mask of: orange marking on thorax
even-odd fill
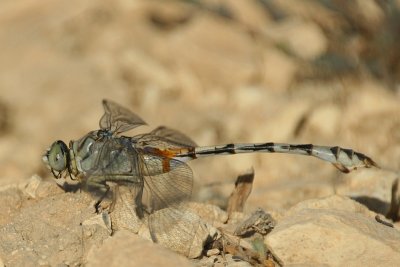
[[[163,156],[162,164],[163,168],[163,172],[168,172],[171,170],[170,166],[170,162],[172,158],[173,158],[177,155],[183,153],[181,152],[186,152],[187,149],[183,148],[184,149],[178,148],[174,148],[162,149],[154,148],[155,155],[156,154],[162,156]]]

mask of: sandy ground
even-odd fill
[[[287,210],[302,201],[339,195],[369,199],[369,208],[384,217],[389,212],[393,182],[399,177],[400,161],[400,95],[397,82],[400,73],[392,43],[379,42],[393,37],[397,25],[384,8],[373,1],[365,1],[362,13],[355,2],[340,9],[334,8],[341,1],[330,1],[334,7],[315,1],[251,1],[245,2],[227,1],[114,1],[112,5],[107,1],[39,1],[19,0],[0,2],[0,198],[5,205],[0,214],[0,261],[7,266],[96,264],[97,254],[113,255],[111,248],[132,246],[132,252],[120,252],[126,260],[118,264],[134,264],[129,260],[142,244],[159,257],[161,261],[141,264],[154,266],[166,259],[177,258],[169,264],[206,265],[223,264],[204,260],[189,260],[159,246],[153,246],[127,234],[132,240],[123,246],[124,236],[114,235],[110,242],[108,230],[99,223],[81,224],[94,216],[93,199],[84,192],[65,192],[55,185],[51,174],[41,163],[42,154],[52,142],[59,139],[67,143],[97,128],[102,112],[101,99],[110,99],[130,109],[143,118],[149,125],[137,129],[132,134],[149,131],[159,125],[167,125],[188,135],[200,145],[212,145],[236,142],[283,142],[340,146],[364,153],[374,159],[382,169],[369,169],[343,174],[329,164],[312,158],[279,154],[253,154],[216,157],[196,160],[190,163],[194,173],[195,184],[193,200],[225,208],[237,176],[253,168],[255,176],[252,192],[246,204],[245,215],[259,207],[272,214],[278,222],[289,216]],[[266,244],[276,257],[267,264],[317,264],[338,265],[329,261],[286,257],[270,247],[274,242],[266,240]],[[400,251],[395,249],[387,254],[399,255]],[[359,19],[355,22],[348,14],[354,14]],[[355,260],[354,267],[363,263]],[[385,39],[378,32],[390,37]]]

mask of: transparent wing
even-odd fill
[[[138,116],[129,110],[109,100],[103,100],[103,107],[105,112],[103,116],[102,116],[100,120],[99,125],[101,129],[109,130],[116,134],[124,132],[132,129],[141,125],[147,124]]]
[[[181,161],[157,155],[145,155],[146,156],[140,161],[143,166],[144,185],[145,189],[148,194],[148,199],[144,201],[150,208],[153,211],[175,206],[182,202],[190,199],[192,193],[193,177],[192,171],[188,165]]]
[[[146,155],[143,161],[145,172],[150,175],[144,175],[144,195],[142,200],[144,204],[150,212],[148,219],[148,223],[151,236],[154,242],[161,242],[184,253],[190,249],[199,223],[199,219],[188,221],[194,215],[185,208],[185,204],[191,197],[193,185],[193,175],[191,169],[186,163],[157,155]],[[165,169],[167,164],[169,171],[162,171],[161,167]],[[164,162],[164,166],[160,166],[160,162]],[[172,240],[178,240],[175,244]]]
[[[149,133],[153,135],[161,137],[165,140],[167,140],[172,143],[175,143],[176,145],[180,145],[184,147],[196,147],[197,145],[191,138],[180,132],[176,130],[164,126],[160,126],[158,127]]]
[[[141,134],[133,137],[136,141],[138,147],[143,147],[148,146],[157,148],[162,149],[168,149],[194,147],[198,145],[185,135],[175,130],[166,127],[160,126],[151,132],[146,134]]]

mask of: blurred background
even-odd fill
[[[24,181],[36,173],[47,179],[52,176],[41,164],[41,155],[53,141],[77,139],[97,127],[102,113],[101,99],[107,98],[127,107],[142,117],[150,125],[138,129],[131,134],[148,131],[159,125],[166,125],[187,134],[200,145],[211,145],[235,142],[276,142],[309,143],[347,147],[368,155],[384,168],[398,171],[400,167],[400,40],[400,0],[250,0],[246,1],[224,0],[78,0],[2,0],[0,4],[0,186]],[[253,167],[255,171],[255,183],[249,204],[266,208],[284,208],[303,199],[329,195],[335,191],[335,184],[343,182],[344,176],[329,164],[306,157],[272,154],[253,154],[208,158],[192,162],[198,197],[204,201],[229,194],[238,175]]]

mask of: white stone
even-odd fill
[[[36,192],[39,186],[42,181],[42,178],[37,175],[33,175],[29,180],[27,184],[25,185],[24,190],[23,192],[29,196],[33,198],[36,198]]]

